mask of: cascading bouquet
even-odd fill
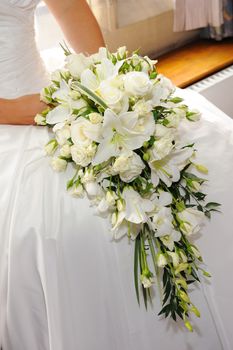
[[[100,48],[99,53],[89,56],[71,53],[67,47],[63,47],[66,56],[66,64],[64,69],[56,71],[52,75],[50,85],[42,90],[41,99],[48,104],[49,108],[35,118],[37,124],[52,127],[54,136],[45,147],[47,154],[52,156],[51,164],[55,171],[65,171],[68,165],[74,169],[74,176],[67,182],[67,190],[79,199],[86,195],[95,209],[97,214],[109,220],[113,236],[116,241],[125,235],[134,242],[134,277],[135,287],[138,303],[142,294],[146,307],[151,298],[151,290],[155,282],[160,286],[161,278],[163,297],[161,315],[170,316],[175,320],[180,317],[191,332],[192,326],[188,319],[191,311],[198,317],[199,311],[192,302],[188,293],[188,285],[199,280],[198,269],[206,276],[210,276],[201,266],[202,258],[198,249],[188,238],[199,231],[205,216],[210,217],[210,213],[218,207],[217,203],[205,203],[205,194],[201,192],[201,186],[206,180],[198,176],[198,172],[207,174],[208,170],[202,165],[195,163],[195,153],[194,144],[189,144],[181,137],[180,126],[184,120],[195,122],[201,117],[197,110],[191,110],[183,103],[181,98],[174,96],[175,89],[170,80],[156,72],[155,62],[147,57],[140,57],[136,51],[130,57],[124,46],[115,53],[111,53],[105,48]]]

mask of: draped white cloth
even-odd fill
[[[184,125],[184,136],[196,141],[196,145],[200,152],[198,161],[207,165],[210,171],[208,188],[209,200],[221,201],[223,214],[217,214],[203,230],[198,242],[213,278],[192,292],[192,297],[202,313],[201,320],[193,318],[195,332],[191,334],[180,325],[156,316],[160,308],[158,292],[154,301],[154,308],[147,311],[137,305],[133,284],[133,244],[129,244],[126,239],[117,243],[112,241],[105,220],[94,216],[87,201],[72,198],[65,192],[65,184],[69,174],[57,174],[52,172],[42,147],[50,137],[46,127],[0,125],[0,335],[0,343],[4,350],[149,350],[156,348],[163,350],[173,349],[202,350],[233,350],[232,317],[233,276],[232,272],[233,260],[232,209],[233,187],[233,121],[197,93],[179,90],[189,104],[199,108],[204,113],[201,123]],[[33,13],[37,0],[0,0],[0,97],[9,97],[37,91],[46,83],[46,75],[34,44],[33,33]]]
[[[220,27],[223,22],[223,0],[175,0],[174,25],[174,31],[180,31],[189,30],[206,27],[209,25],[216,27]]]

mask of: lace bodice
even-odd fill
[[[36,46],[34,24],[34,12],[39,0],[1,0],[0,3],[0,83],[0,98],[12,98],[26,94],[39,92],[42,86],[46,85],[47,81],[47,75],[39,53]]]

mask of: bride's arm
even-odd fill
[[[99,26],[93,14],[86,1],[87,0],[44,0],[53,14],[57,20],[63,32],[69,43],[75,52],[83,52],[91,54],[97,52],[100,47],[105,45],[101,31]]]
[[[0,99],[0,124],[24,125],[29,125],[34,124],[34,118],[36,114],[41,112],[45,109],[47,105],[40,101],[40,94],[34,94],[32,95],[28,95],[20,97],[16,99]]]
[[[47,0],[45,1],[61,27],[67,39],[74,51],[79,52],[93,53],[99,50],[98,48],[105,45],[100,29],[96,20],[85,0]],[[14,100],[0,99],[0,124],[19,124],[23,125],[34,124],[34,119],[35,115],[45,109],[46,105],[40,101],[40,95],[38,94],[24,96]]]

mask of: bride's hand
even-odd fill
[[[31,95],[27,95],[14,99],[4,99],[0,98],[0,124],[28,125],[35,124],[34,119],[35,115],[40,112],[44,110],[47,106],[46,104],[40,101],[40,94],[33,94]]]

